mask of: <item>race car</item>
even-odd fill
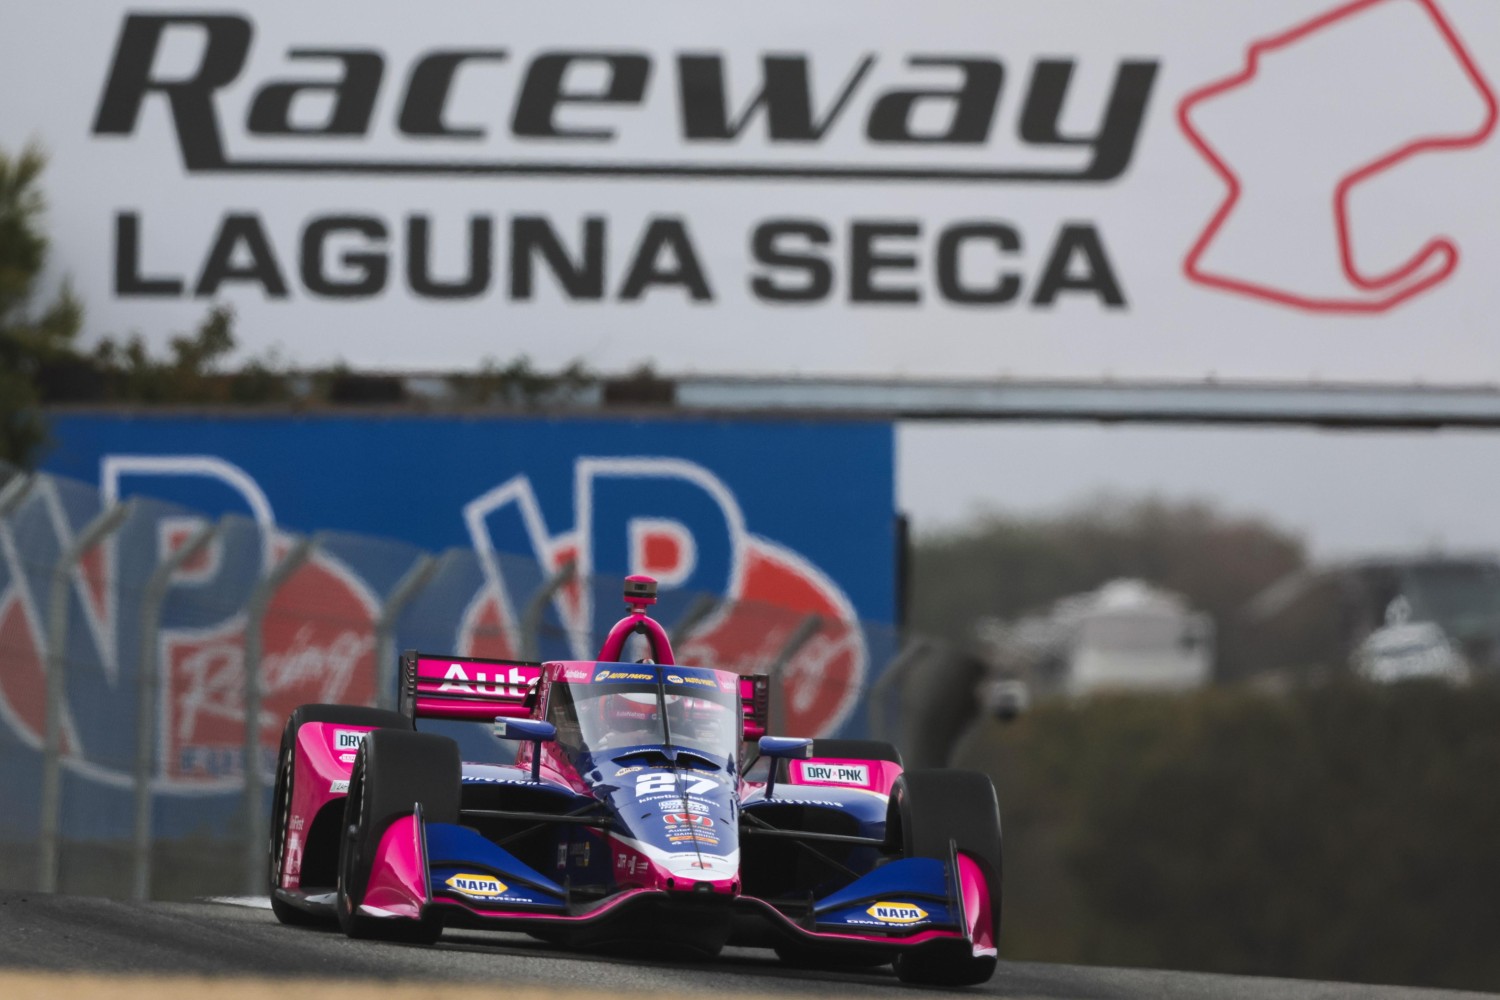
[[[514,930],[566,947],[712,956],[726,945],[770,947],[787,963],[822,967],[892,965],[902,981],[962,986],[987,981],[996,968],[1001,906],[1001,830],[996,790],[984,774],[952,770],[904,770],[898,751],[884,742],[767,736],[769,678],[676,663],[666,631],[646,613],[656,594],[655,580],[626,578],[627,615],[611,629],[596,660],[536,662],[403,653],[397,712],[338,705],[305,705],[292,712],[283,732],[274,794],[269,851],[271,908],[286,925],[336,920],[350,936],[433,943],[447,927]],[[518,742],[513,763],[464,762],[453,738],[416,729],[426,719],[465,720],[490,726],[497,739]],[[628,641],[640,634],[651,656],[622,663]]]

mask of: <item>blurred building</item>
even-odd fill
[[[1215,629],[1207,615],[1193,611],[1181,596],[1135,579],[1117,579],[1097,590],[1061,599],[1045,611],[1007,623],[992,619],[980,626],[980,636],[989,648],[997,671],[996,693],[1013,691],[1017,681],[1025,682],[1032,697],[1063,696],[1080,697],[1111,690],[1174,692],[1197,688],[1207,684],[1213,675]]]
[[[1257,658],[1268,668],[1306,677],[1350,670],[1372,680],[1387,682],[1414,677],[1435,677],[1461,683],[1472,677],[1500,674],[1500,560],[1486,556],[1421,556],[1366,559],[1322,566],[1282,579],[1255,599],[1247,610]]]

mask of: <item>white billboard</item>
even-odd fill
[[[247,353],[275,347],[291,362],[403,369],[456,369],[488,356],[621,372],[648,361],[661,373],[1162,378],[1263,378],[1459,383],[1500,381],[1500,141],[1495,138],[1500,6],[1491,0],[1261,0],[1230,4],[1183,0],[873,0],[725,5],[432,2],[181,4],[13,0],[0,36],[0,147],[13,154],[31,139],[47,148],[53,281],[68,277],[88,307],[91,333],[141,332],[157,342],[194,324],[215,300],[233,304]]]

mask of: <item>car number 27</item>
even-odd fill
[[[639,796],[675,791],[677,776],[670,773],[644,773],[637,776],[635,792]],[[687,794],[694,795],[703,794],[716,787],[716,782],[709,778],[699,778],[682,790]]]

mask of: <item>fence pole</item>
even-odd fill
[[[521,632],[522,649],[520,657],[524,660],[535,660],[539,659],[541,621],[547,605],[561,588],[574,578],[577,572],[577,561],[569,560],[556,572],[549,577],[533,592],[523,612]]]
[[[902,647],[872,687],[869,695],[872,737],[899,745],[903,741],[896,738],[893,722],[888,711],[888,690],[894,686],[899,693],[905,686],[905,676],[914,665],[925,656],[930,644],[927,639],[920,637],[911,637],[904,642]]]
[[[796,654],[824,627],[823,618],[815,613],[803,618],[768,668],[770,688],[768,710],[768,730],[778,735],[795,735],[784,731],[783,727],[787,724],[783,674]]]
[[[161,610],[173,575],[188,561],[195,557],[219,533],[221,523],[204,523],[181,547],[155,569],[145,588],[141,613],[141,641],[138,674],[137,735],[134,787],[133,869],[132,898],[141,902],[149,899],[152,867],[151,850],[152,828],[152,782],[154,774],[156,702],[160,673],[158,632]]]
[[[4,488],[0,488],[0,517],[8,517],[29,494],[36,477],[25,473],[20,473],[5,482]]]
[[[39,889],[44,892],[56,892],[59,879],[61,790],[61,750],[63,714],[66,692],[67,642],[70,576],[84,554],[117,528],[130,513],[134,503],[128,502],[107,507],[91,521],[59,558],[52,571],[48,615],[48,652],[45,679],[45,726],[40,797]]]
[[[396,703],[394,631],[397,618],[413,598],[423,589],[443,563],[452,555],[450,551],[438,559],[424,552],[403,576],[382,608],[375,626],[376,683],[376,706],[385,709],[393,709]]]
[[[670,638],[674,646],[686,642],[693,631],[714,612],[720,602],[714,595],[704,593],[698,596],[678,622],[672,628]]]
[[[322,537],[302,538],[256,587],[247,606],[244,645],[244,699],[245,729],[243,755],[245,832],[246,894],[257,894],[266,889],[262,865],[267,856],[264,812],[262,799],[263,783],[259,760],[260,740],[262,635],[264,619],[275,593],[312,555]]]

